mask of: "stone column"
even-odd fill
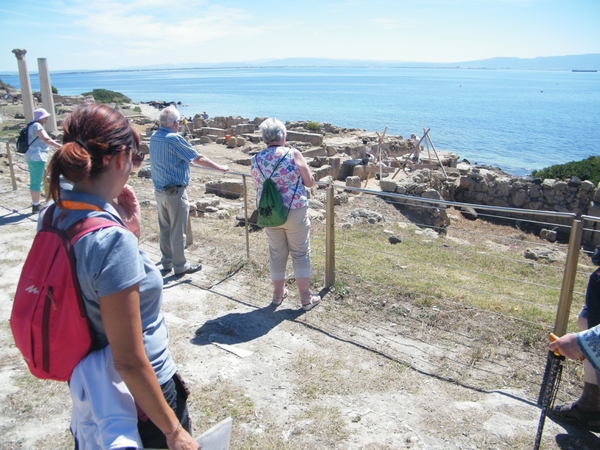
[[[51,115],[46,123],[45,128],[48,133],[52,133],[57,130],[55,110],[48,66],[46,58],[38,58],[38,63],[40,86],[43,106]]]
[[[31,85],[25,55],[27,51],[23,49],[13,49],[12,51],[15,55],[18,61],[18,65],[22,100],[24,116],[27,122],[32,121],[33,119],[33,111],[34,111]]]

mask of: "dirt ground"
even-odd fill
[[[204,270],[180,279],[165,277],[164,308],[171,335],[170,346],[179,369],[191,388],[190,408],[197,435],[228,414],[235,418],[231,449],[523,449],[532,448],[541,412],[527,393],[500,388],[485,391],[464,386],[430,374],[426,366],[401,364],[386,356],[385,346],[396,345],[436,348],[435,340],[426,344],[421,340],[399,342],[392,332],[381,327],[352,329],[336,320],[324,297],[323,304],[306,314],[299,307],[298,293],[293,292],[276,311],[270,305],[270,290],[266,270],[251,278],[234,270],[225,277],[216,276],[224,269],[203,253],[202,240],[208,240],[220,230],[194,220],[195,242],[189,257],[203,259]],[[37,215],[31,215],[27,179],[22,160],[16,159],[18,189],[13,191],[4,154],[0,183],[0,449],[47,449],[70,448],[72,444],[68,430],[70,417],[70,400],[66,383],[39,381],[30,376],[12,339],[8,320],[19,274],[34,234]],[[543,449],[600,449],[599,437],[546,420],[542,444]],[[160,257],[155,235],[156,231],[151,182],[132,178],[149,231],[141,246],[157,263]],[[224,151],[224,145],[200,146],[199,151],[241,173],[250,169],[231,162],[244,155]],[[264,235],[257,233],[251,239],[264,240]],[[228,253],[227,243],[219,251]]]

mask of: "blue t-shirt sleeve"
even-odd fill
[[[138,242],[136,237],[130,232],[119,227],[112,227],[93,232],[89,235],[84,236],[81,240],[85,240],[86,256],[84,264],[84,271],[87,275],[88,288],[92,288],[99,298],[118,292],[135,284],[142,280],[145,275],[144,265],[138,249]]]

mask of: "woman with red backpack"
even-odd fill
[[[86,310],[98,349],[103,349],[110,345],[115,372],[121,377],[134,400],[138,411],[137,430],[144,448],[197,449],[198,445],[190,435],[191,426],[187,405],[187,389],[178,374],[168,346],[168,331],[164,316],[161,311],[163,280],[159,270],[138,246],[140,231],[140,207],[133,190],[126,184],[133,167],[141,161],[139,137],[125,117],[108,106],[93,104],[79,107],[65,118],[63,145],[53,156],[49,164],[50,196],[56,204],[54,223],[63,230],[86,217],[101,217],[121,224],[87,233],[74,244],[77,274]],[[72,184],[72,190],[61,189],[61,177]]]

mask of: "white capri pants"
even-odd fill
[[[297,209],[292,209],[289,211],[287,221],[279,227],[265,228],[269,244],[269,266],[272,281],[280,281],[285,279],[288,255],[291,254],[294,273],[295,278],[309,278],[311,273],[310,264],[310,221],[307,213],[308,207]]]

